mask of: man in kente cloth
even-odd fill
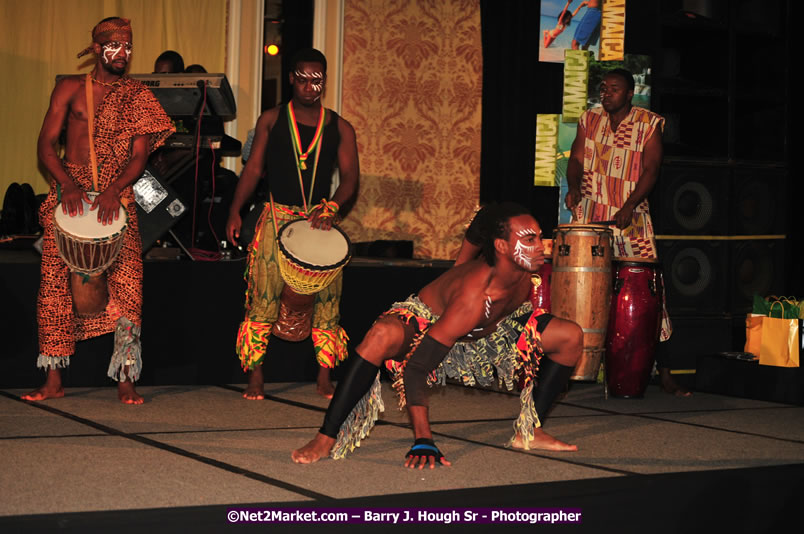
[[[406,456],[405,467],[434,468],[435,462],[450,465],[433,441],[428,418],[428,385],[444,382],[446,377],[458,379],[465,385],[491,385],[497,379],[511,390],[518,383],[522,383],[521,408],[509,445],[514,448],[574,451],[578,447],[563,442],[546,433],[542,425],[555,398],[564,389],[583,348],[583,332],[577,324],[551,315],[540,309],[534,310],[528,298],[532,287],[531,276],[543,264],[544,254],[539,223],[523,208],[511,202],[485,207],[472,222],[482,237],[481,257],[470,259],[452,268],[405,301],[396,303],[376,321],[350,359],[344,378],[339,383],[318,434],[308,444],[291,454],[295,463],[311,463],[329,455],[339,459],[357,446],[368,434],[383,407],[380,393],[379,368],[383,363],[391,371],[394,387],[400,395],[400,408],[407,406],[415,438],[414,444]]]
[[[77,341],[114,332],[114,350],[107,374],[118,382],[118,398],[126,404],[140,404],[144,401],[134,388],[142,367],[140,342],[142,287],[141,245],[132,185],[142,174],[149,154],[173,132],[172,123],[152,93],[142,84],[127,77],[125,73],[132,52],[132,32],[129,20],[113,17],[100,22],[92,31],[92,44],[80,53],[78,58],[92,51],[96,56],[94,68],[89,74],[69,76],[59,80],[54,88],[38,141],[38,156],[50,175],[50,191],[40,210],[40,222],[44,229],[40,287],[37,302],[40,352],[37,365],[47,371],[46,384],[21,398],[34,401],[64,396],[60,369],[68,366]],[[97,212],[98,223],[110,224],[119,217],[121,202],[126,206],[128,225],[120,253],[105,273],[108,302],[102,311],[91,316],[80,316],[74,312],[69,269],[58,253],[54,236],[53,211],[60,201],[64,212],[72,217],[84,212],[83,201],[91,204],[89,209]],[[86,194],[94,187],[90,148],[94,148],[94,156],[97,163],[97,196],[92,202]],[[63,159],[56,153],[62,128],[67,128]],[[93,129],[88,128],[94,115]]]
[[[601,106],[585,111],[580,117],[567,168],[568,192],[565,199],[566,206],[574,213],[577,223],[592,224],[601,221],[614,220],[617,225],[613,228],[614,256],[619,259],[637,258],[658,259],[656,243],[647,197],[656,183],[663,156],[662,137],[664,118],[646,109],[631,105],[635,87],[634,76],[627,70],[618,67],[605,74],[600,85]],[[670,373],[671,356],[667,341],[671,339],[672,325],[663,293],[662,298],[662,320],[656,356],[662,390],[680,397],[689,397],[691,393],[676,382]]]
[[[358,187],[359,166],[355,131],[347,121],[322,105],[321,100],[326,80],[326,58],[319,50],[302,49],[294,55],[289,79],[292,87],[292,97],[290,103],[265,111],[258,119],[249,157],[236,187],[226,227],[228,240],[237,246],[242,224],[240,212],[262,179],[272,200],[264,204],[248,253],[246,311],[237,336],[236,349],[243,369],[249,373],[248,384],[242,396],[251,400],[264,398],[264,379],[262,367],[271,334],[293,341],[299,341],[311,335],[318,364],[317,391],[330,398],[334,389],[330,379],[330,370],[347,356],[347,336],[340,324],[339,305],[343,280],[340,274],[330,285],[315,293],[313,301],[301,306],[292,305],[298,297],[285,285],[279,270],[276,230],[289,221],[308,219],[313,227],[329,230],[339,219],[338,210],[352,199]],[[338,167],[341,182],[329,200],[333,170]]]

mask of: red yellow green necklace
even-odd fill
[[[326,118],[326,109],[322,106],[320,109],[318,123],[313,138],[306,151],[302,151],[302,145],[292,101],[287,105],[287,115],[294,151],[294,156],[301,190],[305,213],[308,213],[308,207],[312,201],[312,195],[316,176],[324,125]],[[310,153],[315,149],[315,153],[313,167],[313,174],[308,197],[305,198],[302,175],[302,171],[307,170],[307,166],[306,162]]]

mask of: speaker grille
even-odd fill
[[[709,191],[704,185],[699,182],[689,182],[680,186],[675,192],[673,196],[672,207],[674,220],[685,230],[692,231],[699,231],[712,222],[713,212],[713,200]]]
[[[668,309],[671,314],[714,314],[723,313],[727,307],[726,275],[728,264],[728,247],[725,241],[689,240],[660,240],[657,244],[659,251],[659,257],[664,268],[664,274]]]
[[[681,167],[667,166],[663,169],[656,188],[650,198],[652,216],[656,233],[662,235],[696,234],[711,235],[728,235],[728,216],[730,189],[729,184],[730,173],[727,169],[715,167]]]
[[[784,234],[787,200],[785,177],[784,172],[772,169],[736,170],[733,189],[734,207],[731,211],[732,221],[730,225],[730,234],[735,235],[753,235]]]

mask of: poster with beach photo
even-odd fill
[[[600,30],[602,0],[541,0],[539,60],[543,62],[564,63],[564,49],[585,49],[593,52],[594,57],[599,57]]]
[[[577,122],[559,122],[556,161],[556,182],[559,187],[559,197],[558,224],[567,224],[571,222],[571,213],[566,207],[564,200],[568,192],[568,183],[566,177],[567,167],[569,160],[571,148],[577,133]]]

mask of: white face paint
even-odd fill
[[[133,47],[131,43],[127,42],[110,41],[102,45],[102,56],[105,63],[109,64],[122,52],[127,63],[130,59],[131,52]]]
[[[516,234],[520,239],[517,240],[515,245],[513,257],[515,262],[527,270],[531,270],[532,268],[534,259],[536,255],[537,249],[537,245],[527,245],[522,241],[533,237],[537,237],[540,235],[533,229],[523,229],[516,232]]]
[[[514,260],[520,265],[529,270],[531,269],[532,261],[532,256],[536,246],[527,246],[523,244],[520,240],[517,240],[514,251]]]
[[[492,300],[490,296],[487,296],[484,307],[484,313],[486,318],[490,318],[491,310]]]
[[[297,70],[294,73],[295,78],[303,84],[309,81],[312,89],[316,92],[320,93],[323,89],[326,77],[324,73],[320,72],[305,72]]]

